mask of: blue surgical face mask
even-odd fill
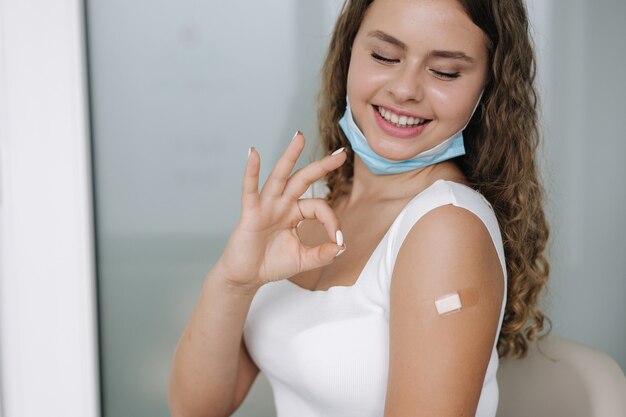
[[[465,154],[464,140],[462,132],[470,121],[478,105],[482,96],[482,91],[466,124],[455,134],[432,148],[422,152],[414,157],[410,159],[402,161],[395,161],[384,158],[374,152],[368,144],[364,135],[354,121],[349,102],[349,98],[346,96],[346,111],[343,116],[338,122],[349,141],[353,150],[363,161],[372,173],[379,175],[395,174],[409,171],[420,168],[440,162]]]

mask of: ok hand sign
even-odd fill
[[[240,220],[230,237],[223,254],[218,262],[232,284],[243,287],[255,288],[269,282],[288,278],[298,273],[317,268],[330,264],[338,253],[345,248],[337,216],[324,199],[299,199],[309,186],[343,164],[346,159],[346,151],[342,148],[320,160],[310,164],[290,175],[304,147],[304,136],[298,131],[274,167],[261,192],[258,191],[260,164],[260,156],[254,148],[250,149],[243,180],[242,199],[242,210]],[[296,232],[296,227],[303,219],[317,219],[324,225],[331,242],[310,248],[303,245]]]

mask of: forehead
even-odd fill
[[[368,9],[361,24],[358,35],[366,35],[371,31],[379,30],[399,39],[409,47],[428,47],[429,49],[448,48],[456,49],[465,48],[477,53],[479,49],[485,48],[485,36],[480,28],[474,24],[461,5],[455,0],[374,0]]]

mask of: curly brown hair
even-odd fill
[[[470,183],[491,202],[499,223],[503,237],[508,279],[507,303],[497,347],[500,358],[510,355],[521,357],[526,355],[528,343],[544,336],[551,330],[551,322],[538,306],[538,298],[546,284],[549,274],[549,264],[545,254],[549,231],[543,208],[544,191],[540,182],[535,157],[540,142],[537,115],[538,98],[534,85],[536,66],[526,9],[523,0],[457,0],[470,18],[486,35],[490,70],[481,102],[464,133],[466,155],[455,159]],[[346,86],[352,45],[368,7],[375,0],[346,0],[336,23],[322,71],[322,84],[318,99],[318,125],[322,146],[327,154],[342,146],[348,148],[348,160],[339,168],[326,176],[330,203],[350,191],[354,169],[354,155],[338,123],[346,108]]]

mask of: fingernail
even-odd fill
[[[248,158],[249,158],[251,153],[252,147],[249,147],[248,152]]]
[[[344,151],[345,149],[345,147],[342,147],[334,151],[331,155],[332,156],[334,156]]]
[[[344,242],[344,238],[342,232],[339,230],[337,230],[336,233],[336,242],[338,246],[343,246]]]
[[[336,257],[337,257],[343,253],[345,252],[346,248],[347,247],[344,247],[340,249],[335,256]]]
[[[292,142],[299,134],[302,134],[302,132],[298,130],[297,130],[293,136],[292,138]]]

